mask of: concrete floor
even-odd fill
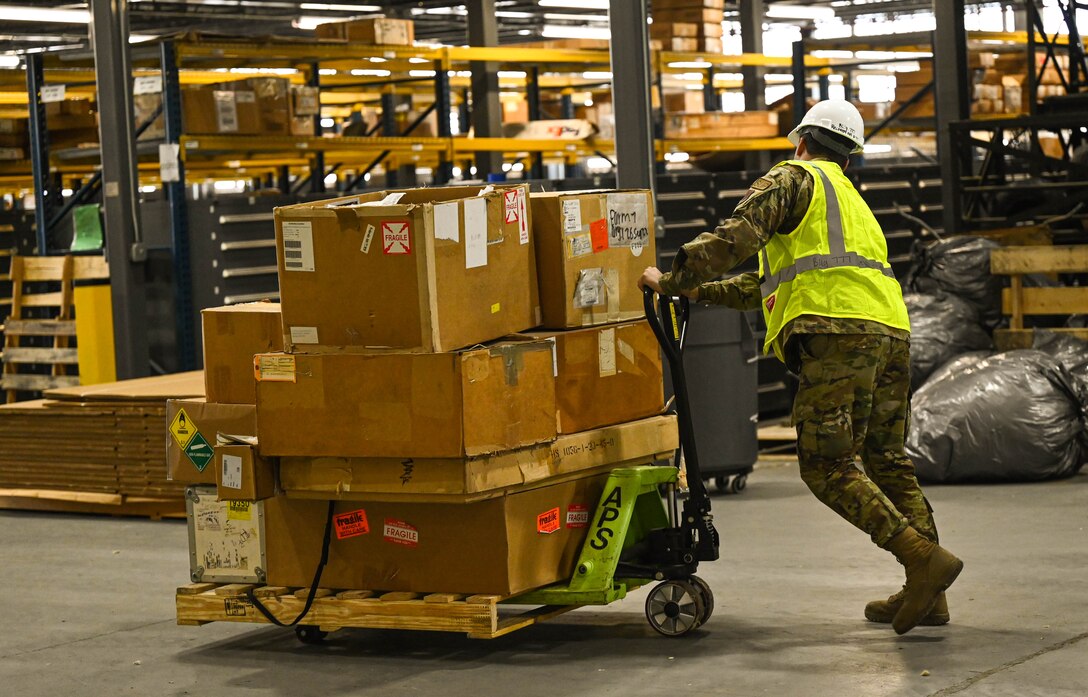
[[[901,582],[896,563],[815,501],[798,479],[795,464],[757,470],[743,495],[716,499],[716,519],[723,534],[723,559],[700,570],[716,592],[717,611],[709,624],[682,640],[658,637],[644,621],[643,592],[609,608],[579,611],[487,643],[456,635],[350,630],[334,634],[324,647],[302,646],[289,630],[234,624],[180,627],[173,624],[173,591],[187,576],[186,533],[183,523],[0,512],[0,584],[8,590],[0,610],[0,695],[323,695],[609,695],[848,695],[1077,696],[1088,694],[1088,602],[1084,602],[1088,564],[1088,473],[1066,481],[1033,485],[930,487],[944,543],[966,560],[966,569],[949,595],[954,624],[941,628],[919,628],[902,638],[860,618],[865,601],[893,592]]]

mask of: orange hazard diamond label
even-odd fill
[[[411,253],[411,239],[409,221],[383,221],[381,224],[383,248],[384,255],[406,255]]]
[[[561,525],[560,520],[560,508],[556,507],[537,516],[537,527],[538,533],[545,534],[550,534],[559,530]]]
[[[357,510],[340,514],[334,516],[334,526],[336,533],[337,539],[345,539],[369,533],[369,526],[365,510],[359,509]]]

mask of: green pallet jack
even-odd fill
[[[646,616],[653,629],[667,636],[682,636],[705,623],[712,615],[714,603],[711,589],[696,573],[699,563],[719,559],[719,538],[712,521],[709,495],[700,473],[682,359],[685,332],[690,312],[687,298],[671,299],[646,290],[644,297],[645,313],[666,357],[671,374],[679,426],[680,446],[673,466],[645,466],[615,469],[610,475],[597,508],[571,582],[547,587],[510,599],[510,604],[569,605],[605,605],[625,597],[627,591],[654,581],[660,582],[646,597]],[[680,466],[685,467],[690,492],[680,508],[678,478]]]

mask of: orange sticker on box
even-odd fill
[[[590,223],[590,233],[593,253],[595,253],[609,249],[608,227],[607,220],[603,219]]]
[[[346,539],[363,535],[369,533],[369,525],[364,508],[349,512],[335,515],[333,520],[337,539]]]
[[[550,534],[560,530],[560,508],[556,507],[537,516],[537,527],[538,533],[545,534]]]
[[[566,528],[586,528],[589,524],[589,506],[582,504],[572,504],[567,507],[566,522]]]
[[[419,542],[419,535],[418,531],[415,527],[404,521],[395,519],[388,518],[384,520],[383,532],[383,536],[386,541],[392,543],[412,547],[416,547]]]

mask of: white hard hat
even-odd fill
[[[789,141],[795,146],[799,143],[801,132],[805,128],[815,126],[847,139],[856,145],[850,154],[862,152],[864,144],[864,121],[858,109],[849,101],[835,99],[817,102],[804,116],[800,123],[788,136]]]

